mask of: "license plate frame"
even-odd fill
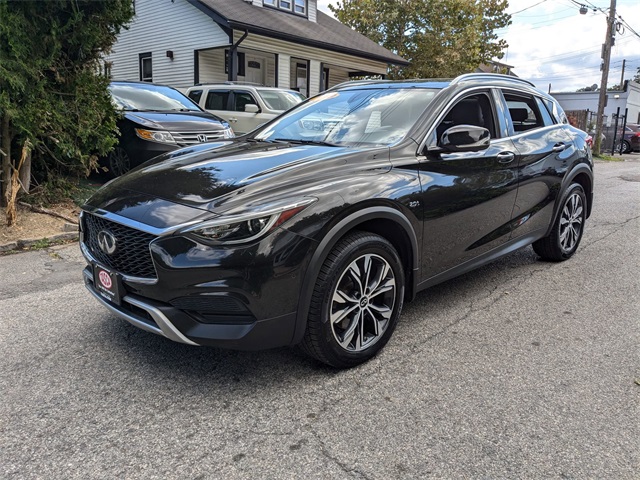
[[[108,301],[119,306],[121,303],[121,297],[123,289],[120,276],[116,273],[105,267],[94,262],[93,266],[94,288],[100,295]]]

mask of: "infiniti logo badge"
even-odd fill
[[[202,143],[207,142],[208,138],[207,139],[207,135],[203,134],[198,134],[197,137],[198,141]]]
[[[114,235],[110,232],[106,230],[103,230],[98,233],[98,244],[101,250],[105,253],[111,255],[116,251],[116,239]]]

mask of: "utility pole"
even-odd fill
[[[603,122],[603,118],[606,99],[608,78],[610,62],[611,47],[613,41],[616,6],[616,0],[611,0],[607,22],[607,28],[605,42],[603,45],[602,57],[603,61],[602,66],[602,73],[596,122],[596,137],[594,140],[594,146],[593,151],[594,155],[599,155],[601,151],[601,142]]]
[[[620,89],[622,90],[624,87],[624,75],[625,71],[626,59],[623,59],[622,68],[621,78],[620,83]]]

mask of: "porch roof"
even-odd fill
[[[238,29],[253,33],[337,52],[349,54],[396,65],[408,65],[409,62],[359,33],[320,11],[317,11],[317,22],[313,22],[304,17],[286,13],[272,8],[255,6],[243,0],[187,0],[194,6],[210,16],[214,21],[227,30]]]

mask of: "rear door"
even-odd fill
[[[199,103],[206,111],[215,115],[229,122],[235,131],[235,127],[230,120],[233,112],[230,109],[230,104],[231,94],[229,89],[221,89],[213,88],[206,91],[206,96],[204,100],[204,105]]]
[[[545,233],[552,220],[555,202],[560,194],[562,180],[577,154],[575,145],[565,131],[564,124],[555,122],[541,97],[531,94],[502,88],[501,93],[507,117],[510,138],[515,146],[517,154],[517,171],[519,187],[514,209],[514,227],[512,238],[528,236],[539,237]]]

